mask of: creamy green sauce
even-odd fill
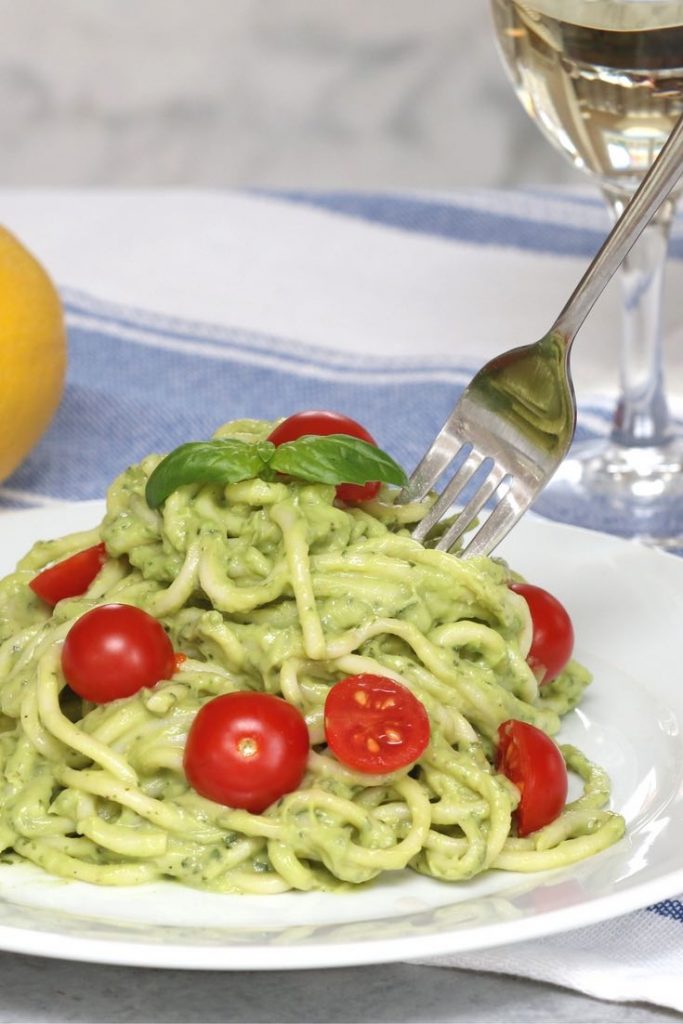
[[[279,481],[181,487],[155,512],[144,501],[145,482],[161,457],[154,455],[125,471],[110,487],[104,521],[94,531],[36,545],[0,585],[0,847],[59,876],[126,886],[165,876],[218,891],[275,893],[291,889],[334,889],[406,867],[454,882],[488,869],[537,870],[583,858],[614,842],[623,832],[623,820],[606,809],[609,781],[576,750],[565,751],[569,766],[584,779],[584,794],[553,824],[524,840],[515,838],[511,820],[519,794],[491,765],[499,723],[515,717],[557,734],[561,716],[578,703],[590,678],[586,670],[574,662],[541,694],[525,659],[531,631],[526,603],[508,588],[510,570],[496,559],[459,560],[410,539],[410,526],[425,512],[422,506],[393,507],[389,491],[364,508],[339,507],[332,486]],[[246,689],[276,693],[299,707],[307,721],[313,747],[303,785],[259,816],[217,805],[196,795],[181,770],[185,737],[200,706],[217,694]],[[59,646],[75,618],[97,604],[114,601],[135,604],[159,618],[186,660],[173,678],[125,699],[94,708],[65,690],[59,662]],[[330,686],[344,676],[366,671],[392,675],[411,688],[430,714],[431,743],[415,767],[383,778],[345,770],[325,748],[321,709]],[[83,597],[61,601],[51,613],[27,586],[38,569],[103,539],[110,559]],[[242,420],[222,428],[218,435],[256,441],[268,436],[271,423]]]

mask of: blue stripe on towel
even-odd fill
[[[520,249],[569,256],[591,257],[597,250],[605,237],[604,207],[596,205],[595,228],[540,220],[469,207],[461,195],[450,202],[411,196],[335,191],[259,190],[258,194],[317,208],[402,230],[481,245],[509,246]],[[675,258],[683,258],[683,237],[673,237],[669,253]],[[584,199],[580,205],[593,206]]]
[[[345,381],[343,372],[338,379],[314,367],[306,376],[283,368],[282,364],[253,366],[253,362],[140,345],[117,336],[105,322],[87,328],[70,328],[70,368],[65,396],[51,429],[7,483],[7,488],[69,499],[100,497],[109,481],[130,463],[153,451],[165,451],[189,439],[207,437],[225,420],[243,417],[276,418],[297,409],[320,407],[338,409],[364,422],[383,445],[390,447],[397,458],[409,465],[414,463],[445,417],[453,403],[458,386],[444,382],[426,382],[416,385],[408,378],[383,384],[376,379]]]
[[[90,311],[86,319],[75,316],[70,326],[70,363],[65,396],[50,430],[0,492],[0,505],[26,505],[26,494],[73,500],[101,497],[110,480],[130,463],[153,451],[164,452],[188,439],[208,437],[223,421],[243,417],[277,418],[302,408],[334,408],[362,421],[374,435],[407,468],[414,466],[450,411],[473,367],[446,364],[396,363],[391,358],[373,360],[354,372],[351,356],[310,349],[306,360],[285,341],[254,334],[241,330],[215,329],[213,341],[206,343],[207,327],[184,322],[153,317],[159,328],[146,323],[136,329],[133,311],[125,310],[118,317],[112,308],[100,316]],[[135,340],[128,336],[127,327],[134,328]],[[604,413],[594,410],[598,424]]]

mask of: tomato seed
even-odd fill
[[[378,753],[380,750],[380,746],[374,738],[370,737],[366,739],[366,746],[369,751],[374,754]]]
[[[403,738],[402,733],[395,729],[391,728],[385,728],[385,735],[387,739],[390,743],[397,743],[401,742]]]

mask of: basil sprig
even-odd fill
[[[180,486],[191,483],[213,483],[230,484],[257,477],[272,480],[277,472],[308,481],[330,484],[364,484],[375,480],[401,486],[408,482],[404,471],[386,452],[367,442],[347,435],[338,434],[321,436],[307,435],[278,446],[268,441],[253,443],[228,438],[186,443],[175,449],[159,463],[148,479],[145,493],[146,501],[151,508],[157,508]]]

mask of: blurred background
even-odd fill
[[[580,176],[543,140],[514,97],[495,52],[488,0],[165,0],[0,0],[0,153],[0,185],[129,186],[159,185],[387,188],[449,188],[472,184],[493,186],[580,181]]]

